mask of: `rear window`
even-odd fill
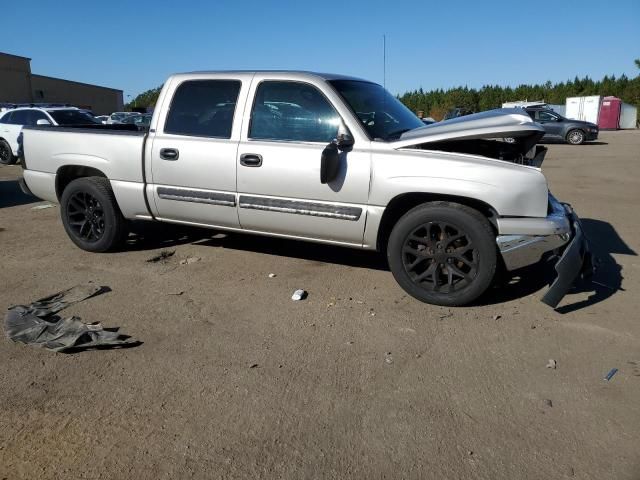
[[[164,132],[171,134],[215,138],[230,138],[237,99],[241,85],[241,81],[231,80],[195,80],[184,82],[176,89],[165,124]]]

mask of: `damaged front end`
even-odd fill
[[[549,215],[543,219],[499,219],[498,224],[501,231],[513,232],[518,231],[523,233],[502,234],[497,237],[497,244],[507,270],[512,271],[538,262],[546,255],[551,255],[550,259],[557,259],[555,265],[556,277],[540,301],[555,309],[577,280],[589,278],[593,273],[593,265],[591,252],[579,218],[569,204],[560,203],[549,193]]]
[[[546,304],[555,308],[578,278],[591,276],[593,269],[589,247],[578,217],[570,206],[559,202],[549,192],[547,217],[499,217],[495,219],[499,232],[496,241],[507,271],[512,271],[538,262],[547,257],[559,258],[555,266],[557,277],[541,300]],[[537,144],[545,134],[543,127],[533,121],[527,113],[520,109],[497,109],[450,120],[419,128],[406,132],[393,144],[394,148],[406,148],[474,155],[540,169],[547,151],[546,147]]]
[[[394,148],[409,147],[432,151],[441,151],[475,155],[538,168],[542,165],[547,148],[536,144],[546,134],[542,126],[534,122],[528,114],[520,109],[496,109],[433,124],[405,132],[394,144]]]

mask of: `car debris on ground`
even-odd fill
[[[202,259],[199,257],[187,257],[187,258],[180,261],[180,265],[186,265],[198,262]]]
[[[166,263],[167,260],[175,254],[175,250],[163,250],[158,254],[146,260],[146,262],[151,263]]]
[[[31,208],[31,210],[39,210],[51,208],[55,207],[57,205],[53,204],[49,203],[49,204],[38,205]]]
[[[294,301],[299,301],[304,299],[308,296],[306,291],[301,289],[296,289],[298,290],[295,290],[291,298]]]
[[[607,374],[604,378],[604,380],[609,381],[613,378],[613,377],[618,371],[618,369],[616,368],[612,368]]]
[[[549,359],[548,364],[547,362],[546,368],[555,369],[556,369],[557,365],[557,364],[556,360],[552,359]]]
[[[28,305],[17,305],[9,308],[5,318],[5,332],[8,338],[16,342],[43,347],[56,352],[65,352],[80,351],[98,347],[103,348],[113,348],[138,345],[142,343],[133,339],[129,336],[118,333],[118,328],[111,328],[105,329],[100,323],[86,324],[78,317],[63,318],[55,314],[65,308],[79,302],[110,290],[91,283],[79,285],[33,302]]]

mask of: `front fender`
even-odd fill
[[[513,164],[505,161],[488,159],[475,156],[440,152],[413,150],[405,150],[392,153],[381,153],[374,155],[370,205],[385,206],[396,196],[408,193],[424,193],[463,197],[480,201],[490,206],[499,216],[532,217],[546,217],[548,205],[548,189],[545,177],[539,169]]]

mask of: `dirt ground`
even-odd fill
[[[552,145],[543,169],[556,196],[575,205],[601,261],[595,291],[568,295],[557,312],[539,302],[548,275],[543,268],[528,268],[508,286],[492,289],[477,306],[453,309],[425,305],[409,297],[397,286],[380,256],[358,251],[294,242],[157,225],[139,225],[125,252],[92,255],[76,248],[64,234],[57,208],[32,210],[42,202],[23,195],[17,187],[20,167],[0,167],[0,308],[23,304],[88,280],[112,289],[62,312],[113,327],[144,342],[136,348],[61,354],[0,340],[0,479],[135,479],[235,478],[640,479],[640,262],[636,252],[640,251],[640,132],[602,132],[600,142],[582,146]],[[176,251],[166,263],[146,262],[164,248]],[[294,303],[290,297],[297,287],[309,291],[307,300]],[[608,383],[602,378],[613,368],[620,369]],[[186,257],[200,257],[196,263],[180,264]],[[557,361],[557,369],[545,368],[550,358]]]

